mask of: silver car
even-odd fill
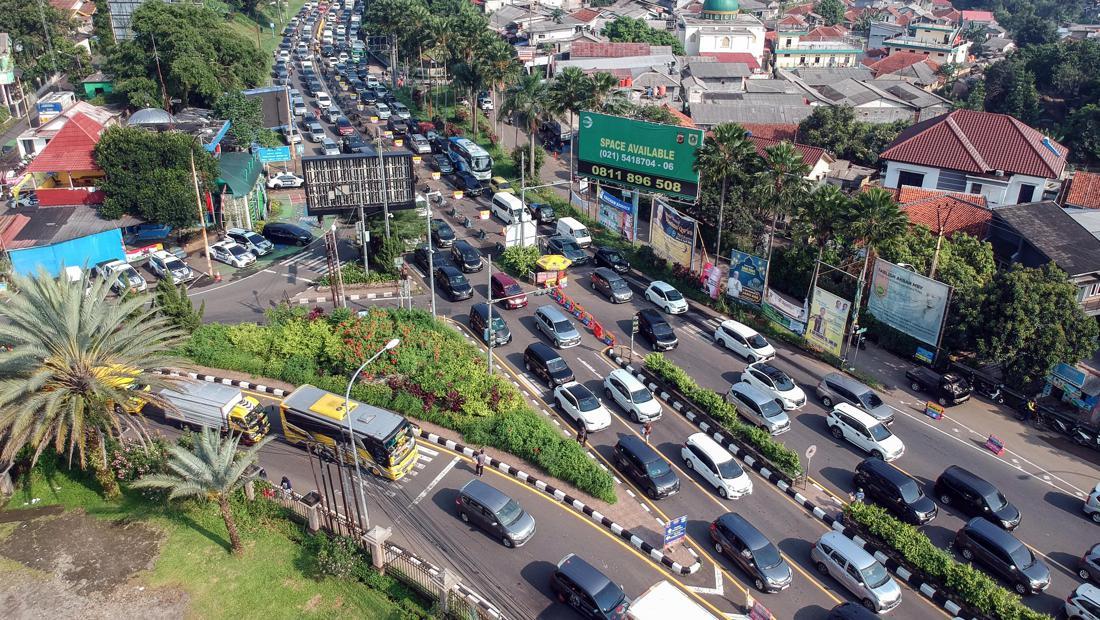
[[[835,404],[846,403],[854,406],[866,412],[884,424],[891,424],[894,420],[894,410],[888,405],[869,387],[855,379],[838,372],[826,374],[816,387],[816,393],[822,404],[827,408],[832,408]]]
[[[530,540],[536,530],[534,518],[528,513],[512,498],[493,487],[477,479],[472,479],[462,487],[456,499],[456,507],[460,517],[463,521],[477,526],[498,538],[505,547],[512,548],[521,546]]]
[[[535,324],[539,331],[554,342],[558,348],[567,348],[579,345],[581,341],[581,336],[572,323],[556,306],[545,305],[538,308],[535,313]]]
[[[830,575],[856,596],[867,609],[876,613],[885,612],[895,608],[901,603],[902,591],[883,565],[856,543],[836,531],[831,531],[824,534],[811,550],[811,558],[821,575]]]

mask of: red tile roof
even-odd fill
[[[906,213],[912,223],[925,227],[935,233],[942,227],[944,235],[949,236],[957,232],[963,232],[979,238],[984,238],[993,214],[988,208],[985,198],[980,195],[929,190],[906,186],[892,191],[902,211]]]
[[[569,16],[578,21],[585,23],[591,22],[600,15],[600,11],[592,8],[583,8],[570,14]]]
[[[757,70],[761,67],[752,53],[732,53],[708,52],[699,54],[702,56],[715,58],[720,63],[738,63],[748,65],[751,70]]]
[[[813,12],[814,8],[814,3],[809,3],[790,7],[786,10],[788,14],[801,15],[806,15]]]
[[[1073,175],[1063,199],[1063,206],[1096,209],[1100,209],[1100,174],[1078,171]]]
[[[68,120],[53,138],[31,163],[27,170],[33,172],[84,171],[99,170],[94,158],[94,150],[104,127],[83,113],[79,113]]]
[[[660,106],[665,109],[678,119],[680,125],[689,128],[695,128],[695,125],[692,119],[687,115],[666,103]]]
[[[570,58],[614,58],[634,56],[646,56],[650,54],[650,47],[649,43],[614,42],[574,41],[570,47]]]
[[[854,22],[858,21],[863,12],[863,9],[857,8],[853,8],[847,10],[844,15],[845,22]]]
[[[801,15],[793,14],[788,14],[777,22],[777,26],[807,26],[807,22]]]
[[[1045,137],[1035,129],[1008,115],[961,109],[916,124],[904,130],[892,144],[880,155],[882,159],[988,175],[999,170],[1009,174],[1022,174],[1046,178],[1058,178],[1065,167],[1067,148]]]
[[[840,39],[848,35],[848,31],[844,26],[838,25],[832,26],[822,26],[815,28],[801,38],[803,40],[812,41],[816,41]]]
[[[933,70],[937,70],[941,64],[931,61],[927,55],[906,51],[894,53],[881,59],[864,58],[864,63],[872,72],[876,78],[882,75],[888,75],[899,71],[915,64],[922,63],[927,63]]]
[[[817,147],[791,142],[792,146],[801,154],[805,163],[811,167],[815,166],[826,153],[824,149]],[[754,134],[755,135],[749,136],[749,140],[753,142],[757,153],[761,157],[766,157],[766,149],[779,144],[785,140],[764,137]]]
[[[992,12],[981,10],[964,10],[960,12],[962,20],[974,22],[974,21],[981,22],[995,22],[995,17]]]
[[[741,123],[744,128],[754,136],[771,139],[793,141],[797,133],[798,128],[798,124],[774,124],[752,123]]]
[[[959,21],[962,13],[952,7],[938,7],[933,10],[933,14],[937,17],[955,23]]]

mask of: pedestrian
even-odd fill
[[[475,475],[479,477],[483,475],[484,466],[488,462],[489,458],[486,454],[484,448],[481,448],[475,456]]]
[[[1024,410],[1019,419],[1024,422],[1028,422],[1032,420],[1036,413],[1037,405],[1034,398],[1030,398],[1027,402]]]
[[[646,443],[649,444],[652,431],[652,422],[647,421],[642,428],[642,435]]]
[[[582,447],[586,445],[587,437],[588,433],[586,427],[582,424],[578,429],[576,438],[578,442]]]
[[[292,489],[292,483],[286,475],[281,478],[280,486],[282,493],[283,497],[288,499],[291,497]]]
[[[853,501],[857,503],[862,503],[865,498],[865,494],[863,488],[857,488],[856,492],[855,492],[853,497]]]

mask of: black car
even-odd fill
[[[631,601],[619,586],[593,566],[571,552],[560,561],[550,579],[551,588],[560,602],[569,605],[584,617],[605,620],[624,620]]]
[[[452,243],[451,255],[453,260],[463,271],[468,273],[481,271],[484,267],[484,262],[482,256],[479,251],[475,248],[466,240],[459,240]]]
[[[756,588],[764,592],[778,592],[789,587],[793,579],[793,572],[775,545],[749,522],[736,512],[730,512],[721,516],[710,525],[710,534],[716,551],[725,556],[750,576]]]
[[[978,562],[990,572],[1001,577],[1012,584],[1018,594],[1025,595],[1038,593],[1049,587],[1051,578],[1049,567],[1033,555],[1029,548],[1013,536],[992,523],[980,517],[975,517],[956,533],[954,545],[965,560]]]
[[[492,330],[489,329],[490,306],[486,303],[477,303],[472,306],[469,315],[469,324],[471,329],[485,344],[489,344],[489,336],[491,330],[493,346],[503,346],[512,340],[512,335],[499,310],[494,308],[492,312]]]
[[[391,116],[387,121],[387,128],[396,136],[404,136],[408,131],[408,129],[406,121],[395,116]],[[384,100],[380,95],[379,98]]]
[[[1011,530],[1017,527],[1021,520],[1021,513],[994,485],[967,470],[954,465],[947,468],[936,481],[934,487],[935,494],[942,504],[955,507],[967,516],[980,516],[1007,530]]]
[[[556,220],[556,215],[553,209],[549,204],[539,203],[528,203],[527,207],[531,215],[533,221],[542,224],[553,224]]]
[[[457,170],[453,177],[453,181],[456,187],[464,192],[464,194],[473,197],[480,196],[483,192],[483,188],[480,181],[473,176],[469,171],[463,170]]]
[[[428,138],[429,142],[432,147],[433,153],[446,154],[449,146],[449,138],[441,134],[434,132],[430,132],[426,137]]]
[[[568,365],[558,352],[548,345],[541,342],[536,342],[529,345],[524,352],[524,366],[526,371],[533,374],[544,382],[551,388],[568,383],[575,380],[575,375]]]
[[[634,481],[651,499],[660,499],[676,493],[680,487],[680,480],[667,461],[653,448],[638,436],[632,435],[622,435],[614,449],[615,460],[620,470]]]
[[[434,278],[437,287],[446,292],[451,301],[455,301],[469,299],[473,294],[473,289],[464,275],[458,269],[451,265],[446,265],[436,268]]]
[[[431,220],[430,227],[432,239],[437,246],[443,248],[451,247],[455,241],[456,237],[455,232],[445,220],[436,218]]]
[[[446,266],[454,267],[449,254],[439,250],[431,250],[428,244],[422,243],[415,250],[413,256],[414,263],[421,268],[424,273],[429,273],[431,269]],[[429,251],[432,251],[431,264],[429,264]]]
[[[603,247],[596,250],[594,261],[597,266],[607,267],[612,269],[616,272],[622,274],[630,271],[630,264],[617,249]]]
[[[589,258],[587,253],[573,240],[563,236],[555,236],[549,238],[546,243],[546,253],[561,255],[570,260],[573,266],[579,266],[588,262]]]
[[[431,164],[434,169],[444,175],[450,175],[455,173],[455,170],[448,156],[444,154],[438,153],[431,156]]]
[[[675,349],[678,345],[678,340],[671,326],[661,313],[653,308],[645,308],[637,313],[640,334],[647,340],[654,351],[663,351]]]
[[[361,102],[366,105],[370,105],[374,104],[377,100],[377,96],[373,89],[366,88],[359,92],[359,97]]]
[[[899,518],[913,525],[923,525],[936,517],[939,512],[935,502],[925,495],[916,480],[881,459],[868,458],[857,465],[854,477],[854,485],[863,490],[865,497],[874,503],[882,506]]]
[[[343,153],[348,154],[362,153],[373,154],[375,152],[372,146],[359,134],[352,135],[343,137],[341,141],[341,149]]]
[[[857,602],[847,601],[831,609],[825,620],[876,620],[880,617]]]
[[[313,241],[313,235],[307,230],[297,225],[281,222],[274,222],[265,224],[261,235],[276,244],[297,245],[304,246]]]

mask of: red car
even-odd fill
[[[523,294],[523,289],[515,279],[506,273],[499,272],[492,274],[491,283],[491,294],[493,299],[501,299],[508,309],[516,309],[526,307],[528,303],[527,295]]]
[[[338,134],[342,136],[349,136],[355,134],[355,128],[350,121],[350,120],[345,117],[340,117],[337,121],[336,126]]]

